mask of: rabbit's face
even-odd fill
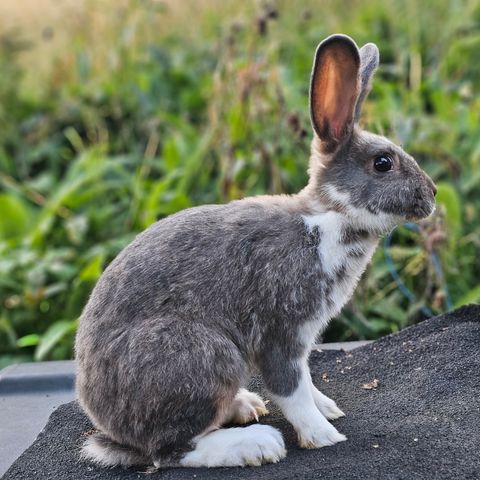
[[[432,180],[419,167],[413,158],[386,138],[363,131],[358,125],[362,105],[370,89],[373,76],[379,62],[378,48],[373,44],[366,44],[359,50],[351,38],[341,35],[333,35],[322,42],[316,50],[311,80],[310,99],[311,120],[315,133],[309,173],[311,177],[309,192],[313,192],[315,199],[321,206],[340,210],[363,228],[378,231],[387,231],[396,224],[408,220],[416,220],[427,217],[434,211],[434,197],[436,190]]]
[[[435,185],[428,175],[422,171],[413,158],[396,145],[384,137],[369,133],[356,128],[350,139],[333,154],[323,159],[324,168],[318,170],[317,186],[323,201],[348,210],[351,215],[376,216],[384,218],[389,223],[387,217],[391,217],[392,226],[400,221],[422,219],[433,213],[435,206],[434,196],[436,192]],[[375,223],[376,219],[372,217],[372,222]]]

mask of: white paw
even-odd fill
[[[327,404],[318,405],[317,408],[319,408],[320,412],[329,420],[334,420],[345,416],[345,413],[337,407],[336,403],[333,400],[329,399],[329,403]]]
[[[330,446],[346,440],[346,436],[338,432],[335,427],[328,422],[323,416],[312,418],[309,423],[296,428],[300,447],[309,449],[320,448],[326,446]]]
[[[331,399],[313,387],[313,395],[316,406],[319,410],[327,419],[332,420],[345,416],[345,413],[337,407],[336,403]]]
[[[195,450],[186,454],[180,462],[183,467],[210,467],[257,466],[267,463],[275,463],[286,456],[285,446],[281,433],[274,428],[266,425],[257,424],[246,427],[223,429],[217,430],[206,435],[198,440]]]
[[[242,388],[238,392],[234,399],[224,423],[230,423],[243,424],[248,423],[254,420],[258,421],[259,417],[269,413],[263,400],[257,394]]]

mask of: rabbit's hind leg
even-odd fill
[[[268,425],[256,424],[245,427],[225,428],[213,431],[194,439],[194,449],[184,455],[179,464],[185,467],[210,467],[257,466],[267,463],[276,463],[286,456],[286,451],[282,435],[278,430]]]
[[[177,332],[172,339],[172,331],[162,336],[164,351],[170,349],[175,352],[169,365],[169,391],[176,394],[170,395],[163,390],[164,400],[169,397],[171,401],[164,402],[163,406],[169,405],[168,421],[164,420],[154,461],[156,467],[179,465],[187,467],[212,467],[258,465],[280,461],[286,454],[283,438],[279,431],[267,425],[252,425],[241,428],[219,428],[234,417],[244,422],[249,421],[253,409],[257,416],[265,413],[265,405],[259,396],[240,387],[246,383],[248,369],[243,357],[237,346],[228,339],[204,326],[197,325],[178,333],[178,325],[172,328]],[[166,336],[170,337],[167,348],[165,341]],[[176,446],[170,451],[172,442]],[[164,442],[168,437],[171,442]],[[178,344],[180,336],[183,340]]]

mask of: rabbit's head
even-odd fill
[[[333,35],[322,42],[316,51],[311,79],[310,102],[311,118],[315,134],[312,146],[312,155],[310,163],[310,183],[306,190],[311,198],[321,206],[340,211],[349,216],[351,221],[364,229],[383,232],[406,220],[417,220],[429,216],[434,210],[436,188],[429,176],[419,168],[415,160],[400,147],[384,137],[364,131],[357,125],[362,104],[370,89],[372,76],[378,65],[379,59],[378,49],[374,44],[368,43],[359,50],[353,40],[343,35]]]

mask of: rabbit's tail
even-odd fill
[[[127,467],[137,465],[139,466],[152,465],[152,460],[140,452],[130,447],[119,444],[112,440],[104,433],[98,432],[88,437],[82,448],[82,457],[104,467],[114,467],[118,466]]]

